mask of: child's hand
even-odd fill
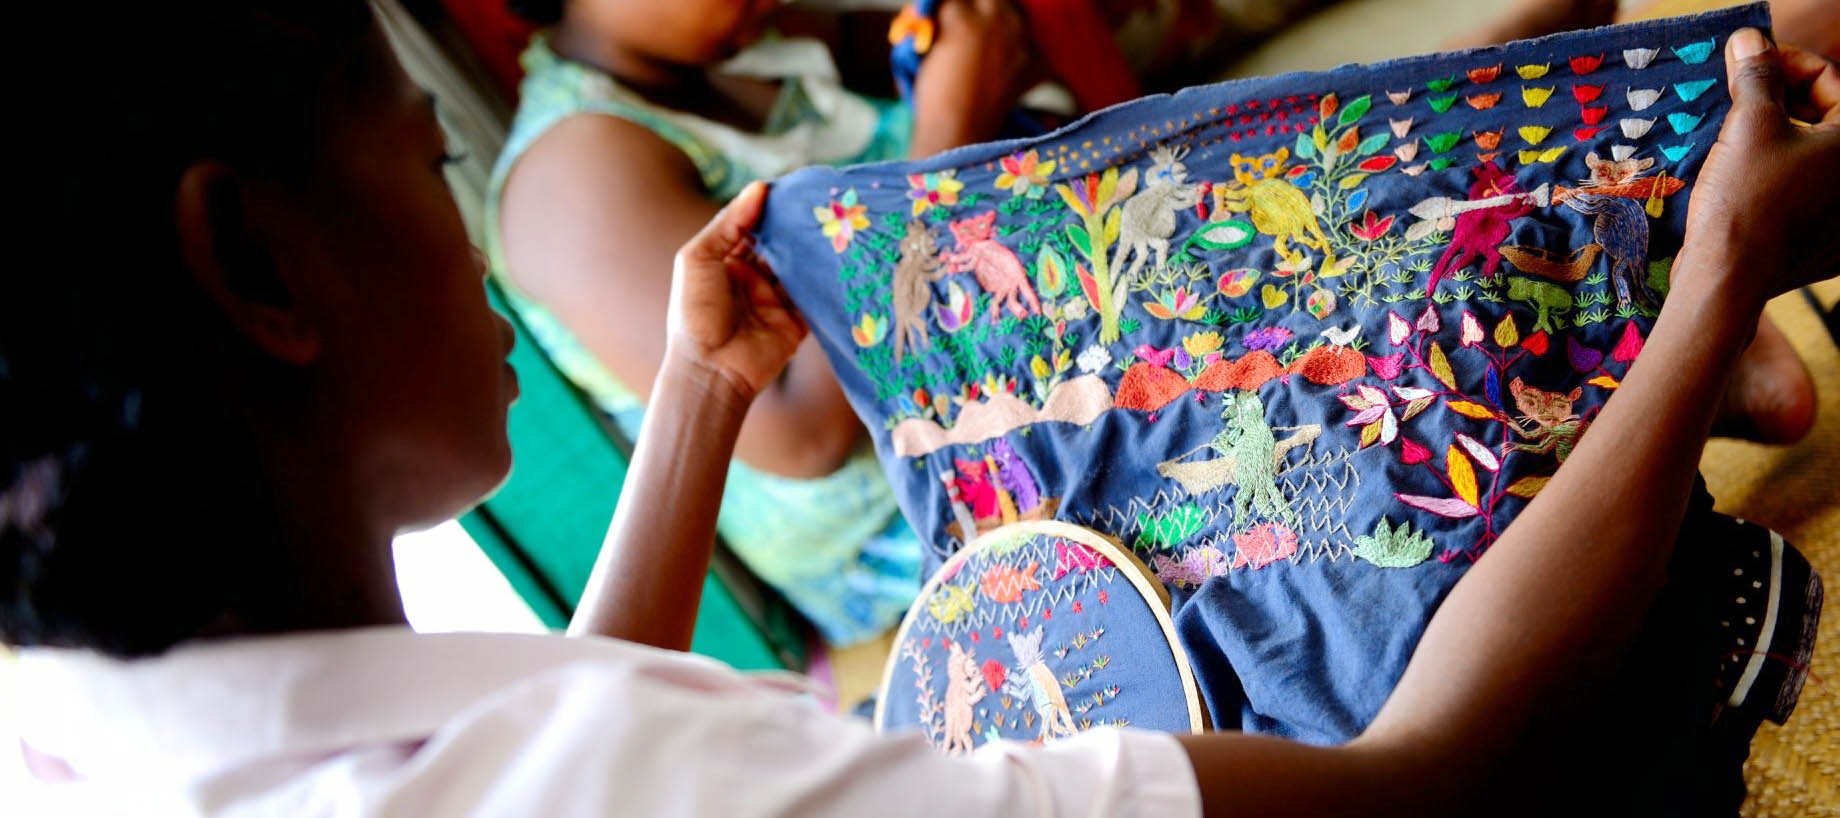
[[[766,263],[754,253],[750,233],[758,221],[768,187],[758,182],[749,185],[676,254],[669,305],[667,363],[678,362],[727,382],[744,402],[753,400],[783,370],[808,330]]]
[[[1790,47],[1775,48],[1755,29],[1736,31],[1727,43],[1726,56],[1733,106],[1693,190],[1687,230],[1688,247],[1713,261],[1684,268],[1717,279],[1683,281],[1678,284],[1736,295],[1759,306],[1770,297],[1834,275],[1840,266],[1840,230],[1835,229],[1834,214],[1840,211],[1840,70],[1821,57]],[[1813,125],[1796,124],[1791,117]]]
[[[916,118],[915,155],[923,155],[995,137],[1025,89],[1033,61],[1031,44],[1021,16],[1008,0],[945,0],[938,12],[939,33],[916,75],[913,102]]]

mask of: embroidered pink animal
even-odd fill
[[[1432,269],[1427,285],[1427,293],[1435,293],[1439,281],[1446,275],[1460,271],[1473,262],[1481,260],[1481,277],[1492,280],[1500,274],[1501,256],[1498,247],[1511,235],[1511,221],[1531,213],[1533,204],[1523,199],[1518,199],[1513,202],[1464,212],[1457,215],[1451,242]],[[1469,189],[1469,198],[1474,201],[1520,192],[1514,178],[1491,161],[1474,167],[1475,181]]]
[[[1179,560],[1165,555],[1153,556],[1153,572],[1161,581],[1183,587],[1198,587],[1211,578],[1228,573],[1229,565],[1226,555],[1219,549],[1209,546],[1188,550]]]
[[[1013,603],[1021,600],[1024,592],[1040,590],[1039,582],[1034,578],[1040,567],[1039,561],[1031,561],[1026,568],[1021,569],[1008,565],[997,565],[987,569],[980,579],[980,588],[985,596],[998,603]]]
[[[1051,579],[1057,580],[1071,573],[1083,573],[1105,567],[1111,564],[1096,551],[1083,545],[1062,540],[1057,540],[1055,569]]]
[[[1237,569],[1249,566],[1255,570],[1294,556],[1297,550],[1297,538],[1295,532],[1280,523],[1264,523],[1246,532],[1233,534],[1236,549],[1232,568]]]
[[[987,695],[984,679],[971,656],[957,642],[948,642],[948,656],[946,664],[947,686],[943,706],[944,714],[943,749],[946,753],[972,751],[973,706]]]
[[[1041,314],[1041,304],[1030,284],[1026,269],[1011,250],[994,239],[993,231],[996,210],[950,223],[949,227],[957,243],[957,250],[941,255],[951,273],[973,272],[980,286],[991,295],[990,321],[995,322],[999,304],[1003,304],[1014,316],[1021,318],[1031,313]]]

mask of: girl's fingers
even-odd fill
[[[1786,46],[1781,49],[1784,74],[1788,88],[1788,102],[1792,114],[1807,121],[1830,123],[1840,121],[1840,69],[1821,56],[1792,47]]]

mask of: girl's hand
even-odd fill
[[[743,402],[751,401],[780,374],[807,333],[807,326],[766,264],[753,251],[751,232],[760,216],[768,186],[757,182],[750,184],[676,254],[667,318],[667,367],[677,362],[726,382]]]
[[[1756,29],[1742,29],[1728,38],[1726,57],[1733,107],[1693,189],[1686,234],[1688,249],[1710,262],[1686,266],[1681,286],[1701,292],[1736,295],[1749,307],[1795,288],[1833,276],[1840,265],[1840,231],[1834,230],[1834,213],[1840,210],[1840,70],[1823,58],[1791,47],[1775,47]]]
[[[916,116],[915,155],[924,155],[995,137],[1027,85],[1033,49],[1021,16],[1008,0],[945,0],[937,13],[939,32],[916,77],[913,104]]]

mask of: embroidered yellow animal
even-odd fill
[[[1302,190],[1281,177],[1289,154],[1288,149],[1280,148],[1275,152],[1249,158],[1233,152],[1229,160],[1237,184],[1218,185],[1213,188],[1216,212],[1249,213],[1252,224],[1259,232],[1273,237],[1275,251],[1289,268],[1301,270],[1306,262],[1303,253],[1289,245],[1293,242],[1318,250],[1325,255],[1320,274],[1331,275],[1334,269],[1334,258],[1327,238],[1319,224],[1309,200]]]

